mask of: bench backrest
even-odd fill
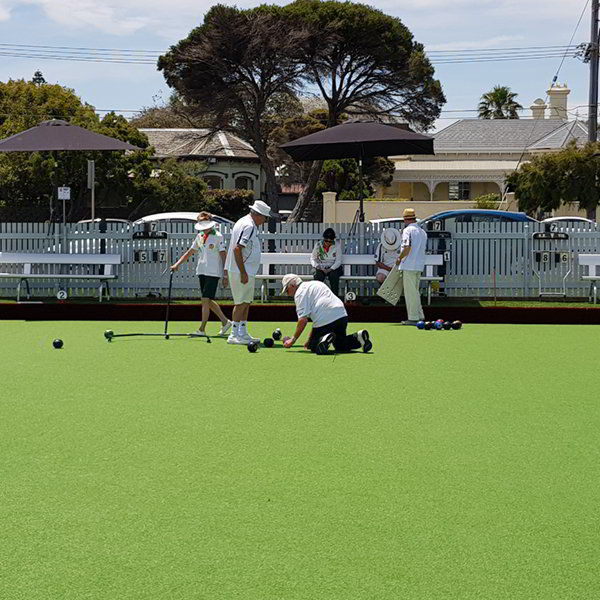
[[[263,253],[261,257],[262,274],[268,274],[269,265],[310,265],[311,253]],[[373,254],[344,254],[342,258],[342,264],[344,267],[344,274],[350,277],[350,267],[360,265],[366,266],[375,264],[375,258]],[[432,266],[439,266],[443,264],[443,255],[439,254],[435,255],[427,254],[425,261],[426,271],[428,275]]]
[[[593,277],[599,275],[597,270],[600,265],[600,254],[578,254],[578,259],[580,265],[588,267],[589,271],[588,275]]]
[[[0,263],[7,264],[63,264],[86,265],[119,265],[122,261],[120,254],[57,254],[49,253],[45,254],[41,253],[18,253],[0,252]]]

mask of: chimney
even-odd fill
[[[567,97],[571,90],[567,88],[567,84],[562,85],[560,84],[554,84],[547,92],[549,97],[550,119],[560,119],[567,120]]]
[[[531,108],[532,114],[533,119],[545,119],[545,112],[547,107],[542,99],[538,98],[533,103],[530,108]]]

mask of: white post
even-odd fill
[[[93,224],[95,217],[95,160],[88,160],[88,172],[87,185],[91,192],[91,218]]]

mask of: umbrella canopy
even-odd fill
[[[303,137],[279,146],[284,150],[296,161],[321,160],[341,158],[363,158],[369,156],[384,156],[410,154],[434,154],[433,147],[433,138],[413,131],[392,125],[375,122],[350,122],[329,128]]]
[[[139,150],[140,148],[126,142],[93,132],[78,126],[72,125],[65,121],[59,120],[50,120],[0,141],[0,152],[26,152],[49,151],[104,151]]]

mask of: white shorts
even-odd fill
[[[255,285],[255,276],[248,276],[248,282],[245,284],[241,283],[240,277],[240,273],[234,272],[228,272],[229,282],[232,292],[234,303],[236,305],[247,303],[249,304],[253,302]]]

